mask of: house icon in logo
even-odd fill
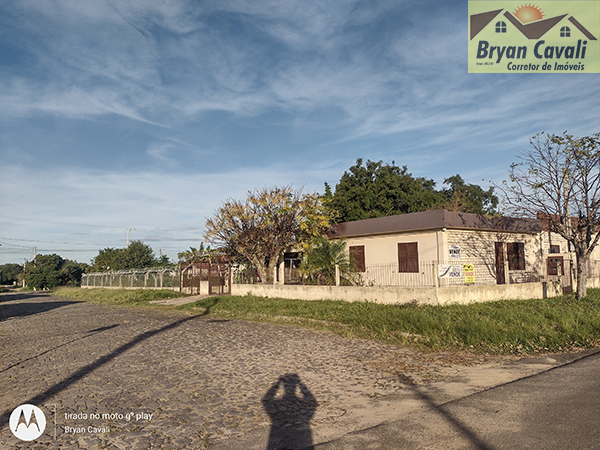
[[[31,441],[40,437],[44,432],[46,425],[46,419],[45,415],[41,409],[34,405],[28,404],[24,404],[17,407],[11,414],[9,421],[9,425],[12,433],[19,439],[25,441]]]
[[[531,21],[527,16],[519,18],[518,11],[514,14],[504,9],[500,9],[477,14],[470,15],[470,40],[472,40],[485,28],[498,17],[498,21],[495,23],[496,33],[506,33],[507,22],[504,22],[504,18],[526,37],[529,39],[539,39],[566,18],[569,23],[564,23],[560,31],[562,37],[570,37],[571,31],[571,26],[579,30],[588,40],[597,40],[597,38],[588,30],[572,15],[565,14],[546,19]]]

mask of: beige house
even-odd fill
[[[561,279],[567,292],[572,285],[570,263],[573,258],[564,239],[543,229],[541,220],[533,219],[521,219],[506,217],[493,217],[442,210],[415,213],[342,223],[330,229],[329,235],[330,239],[345,238],[351,257],[367,285],[409,286],[437,286],[475,284],[509,284]]]

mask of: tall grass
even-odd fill
[[[465,349],[494,354],[524,354],[561,351],[576,348],[588,348],[596,346],[600,341],[600,290],[590,290],[590,294],[586,299],[578,301],[571,296],[540,300],[518,300],[443,306],[381,305],[370,302],[316,301],[306,301],[255,297],[251,296],[207,298],[179,307],[188,310],[209,309],[209,314],[262,321],[295,323],[334,331],[347,336],[373,339],[394,343],[438,350],[443,349]]]
[[[55,290],[54,295],[67,298],[106,304],[125,305],[145,305],[150,306],[150,301],[181,297],[182,296],[179,292],[165,289],[157,290],[147,290],[137,289],[133,290],[121,289],[92,289],[70,288],[63,287]]]
[[[588,298],[576,301],[572,295],[542,300],[511,300],[463,305],[433,306],[401,305],[382,305],[371,302],[319,301],[308,301],[248,296],[207,297],[177,308],[190,312],[231,318],[280,323],[289,323],[332,331],[350,337],[365,338],[426,349],[439,350],[459,349],[492,354],[528,354],[594,347],[600,343],[600,290],[590,288]],[[127,305],[149,305],[148,301],[181,296],[177,292],[165,290],[160,291],[88,289],[57,289],[55,295],[103,303]]]

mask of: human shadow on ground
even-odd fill
[[[314,396],[295,373],[282,375],[269,389],[262,399],[263,406],[272,420],[267,450],[275,450],[314,449],[310,425],[310,421],[314,415],[318,404]]]
[[[138,335],[126,343],[104,356],[72,373],[61,381],[53,385],[44,391],[26,400],[19,403],[21,404],[32,404],[38,406],[43,402],[47,402],[60,393],[81,379],[112,360],[126,352],[138,344],[150,338],[165,332],[176,328],[187,322],[209,314],[211,309],[219,302],[219,298],[217,297],[212,300],[212,304],[207,307],[203,313],[178,320],[155,330],[147,331]],[[13,408],[19,405],[14,405],[0,415],[0,424],[8,423]],[[103,331],[110,327],[103,327],[92,331],[102,330]],[[115,327],[111,325],[110,328]]]
[[[45,312],[69,305],[80,303],[80,301],[70,301],[60,300],[52,301],[48,294],[24,293],[16,294],[4,294],[0,296],[0,321],[15,317],[22,317]],[[27,302],[4,304],[7,302],[19,301],[22,300],[31,300]],[[48,301],[36,301],[42,298]]]

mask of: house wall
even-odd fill
[[[484,284],[496,284],[496,261],[495,242],[510,243],[525,243],[525,270],[509,270],[510,283],[518,283],[538,281],[542,275],[540,271],[541,265],[541,245],[540,236],[526,233],[516,233],[470,230],[446,230],[447,246],[444,253],[445,261],[449,263],[461,263],[473,262],[475,266],[475,278]],[[452,247],[460,249],[460,258],[451,258],[449,252]],[[504,245],[505,260],[507,257],[507,249]]]
[[[416,232],[398,233],[372,236],[356,237],[346,238],[348,247],[364,245],[365,249],[365,262],[367,265],[372,264],[398,264],[398,243],[405,243],[418,242],[419,261],[433,261],[438,259],[439,250],[441,246],[437,239],[438,231],[424,231],[422,232]]]
[[[390,265],[391,269],[398,264],[398,243],[418,242],[419,261],[421,266],[420,274],[395,273],[391,275],[386,274],[386,279],[374,270],[370,270],[365,284],[419,285],[418,279],[424,280],[423,285],[434,285],[436,275],[433,263],[462,265],[467,263],[474,264],[476,284],[496,284],[496,265],[495,242],[510,243],[519,242],[525,244],[525,270],[513,270],[509,272],[510,283],[519,283],[537,281],[541,280],[541,244],[539,236],[531,234],[474,230],[440,229],[418,232],[404,232],[373,236],[352,237],[346,238],[348,247],[364,245],[365,253],[365,264],[372,269],[374,265]],[[505,245],[504,252],[506,259],[507,251]]]

